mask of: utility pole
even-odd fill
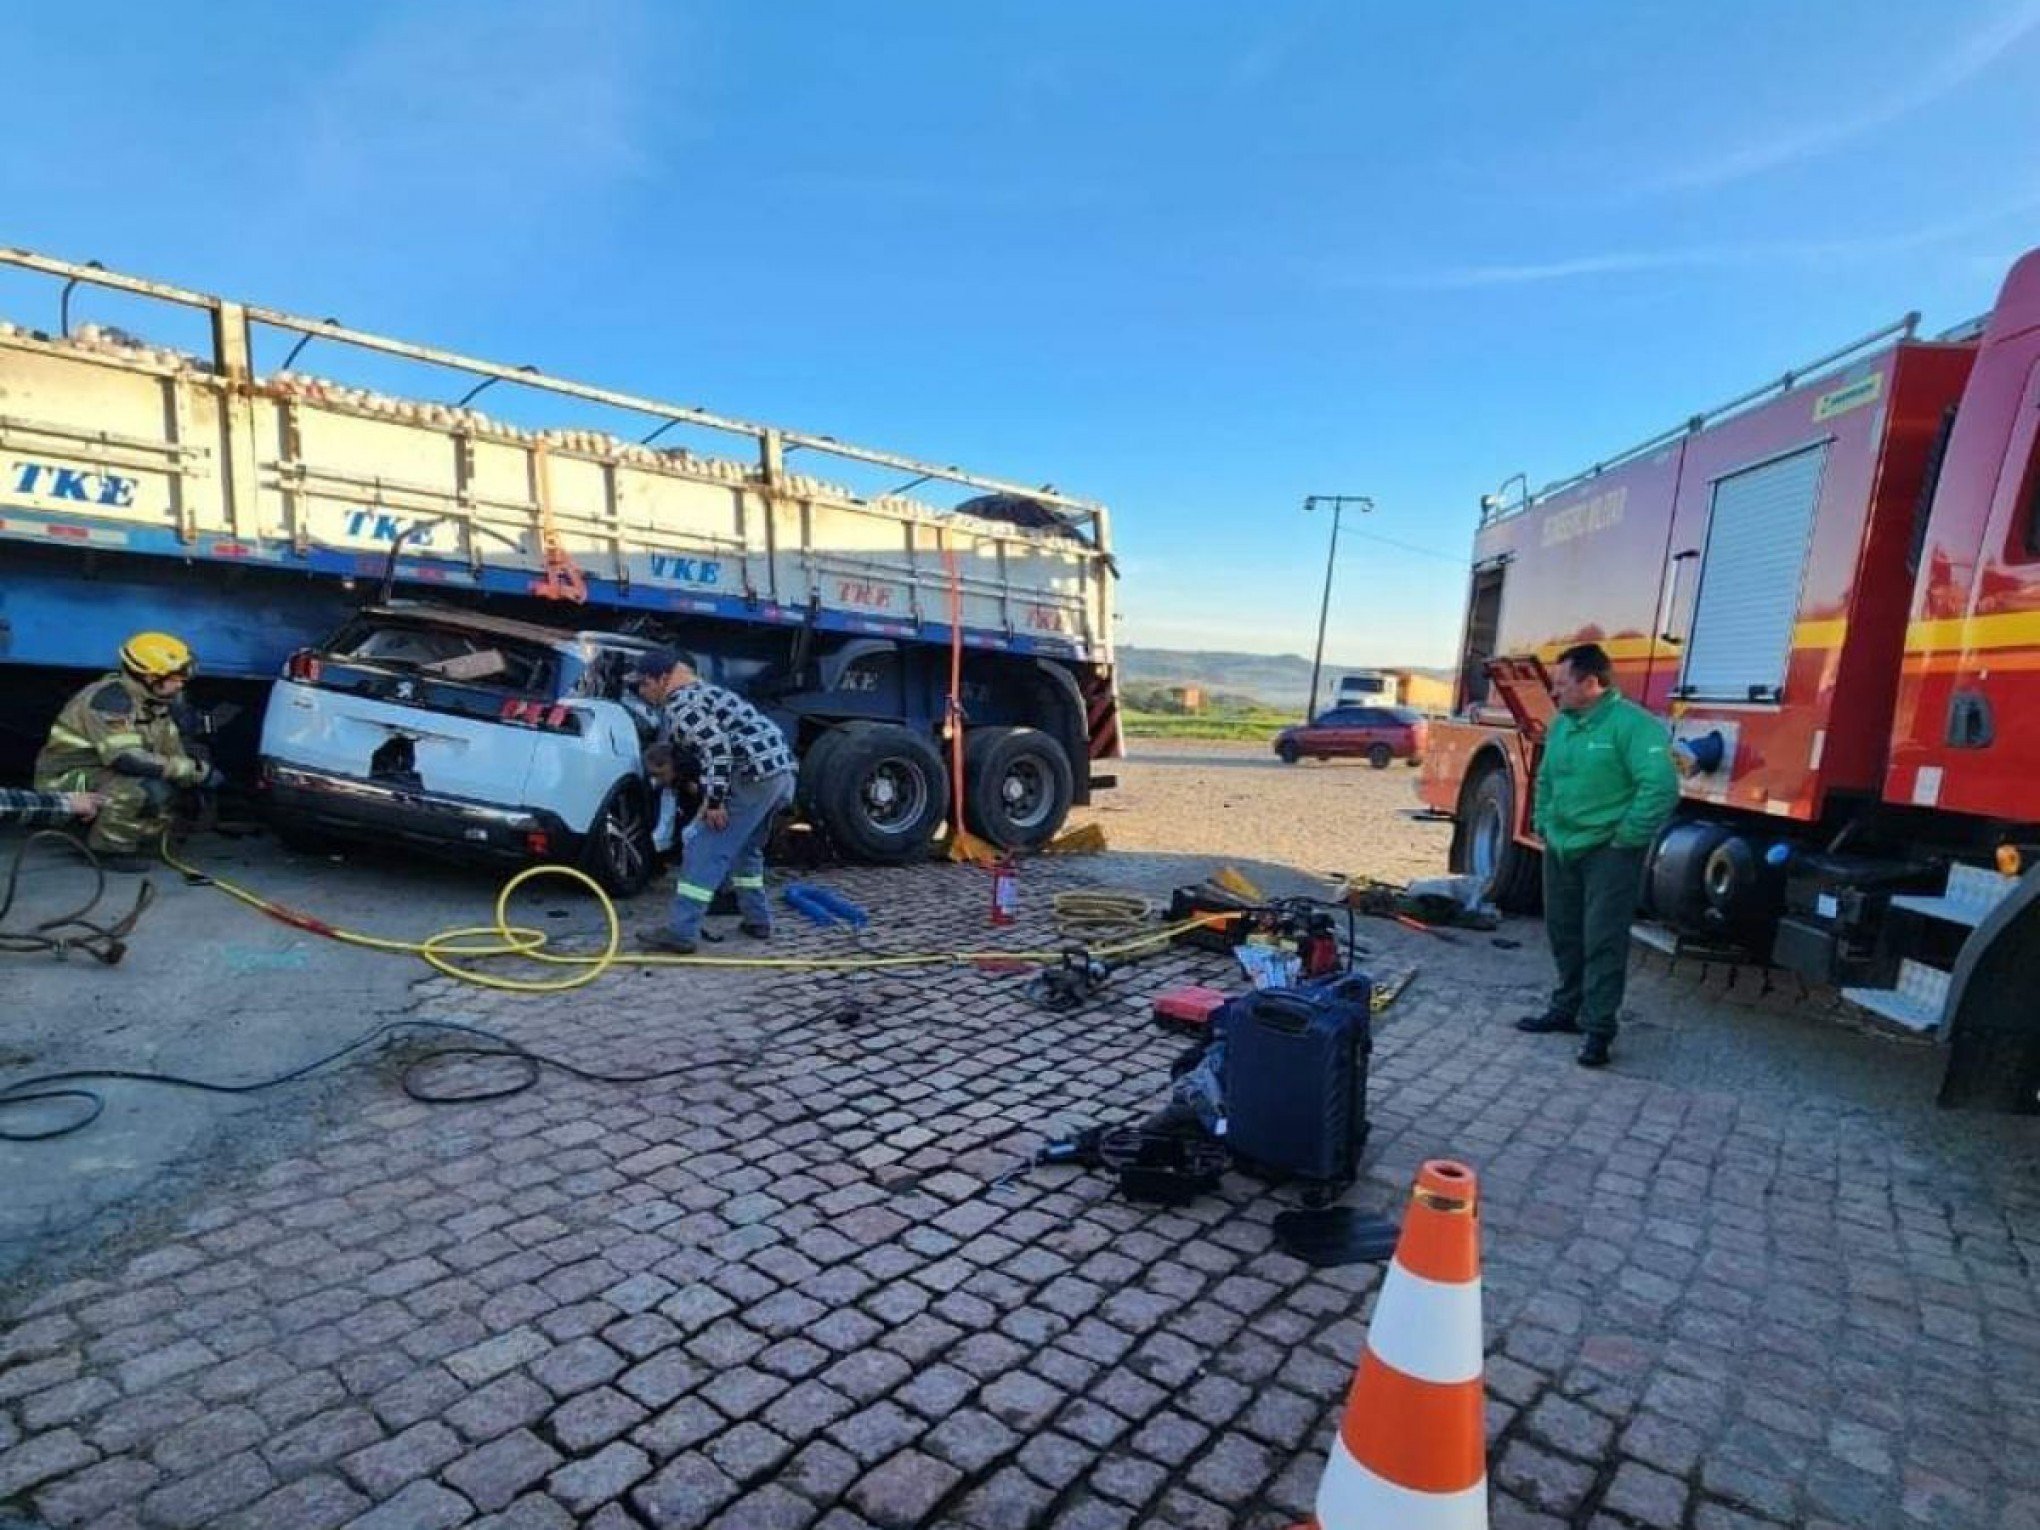
[[[1361,495],[1308,495],[1302,504],[1307,513],[1327,504],[1333,511],[1332,529],[1312,672],[1308,709],[1304,721],[1308,723],[1314,720],[1317,713],[1319,682],[1341,513],[1346,506],[1353,505],[1365,514],[1374,508],[1371,498]]]

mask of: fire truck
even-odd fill
[[[910,858],[924,847],[956,797],[980,834],[1012,849],[1038,846],[1113,776],[1093,767],[1120,755],[1112,642],[1114,565],[1104,507],[1058,492],[489,361],[18,249],[0,255],[0,527],[0,779],[23,777],[63,698],[107,666],[127,633],[156,627],[185,636],[200,657],[202,689],[243,709],[215,753],[250,776],[270,687],[361,608],[405,597],[568,633],[619,634],[678,647],[716,680],[746,692],[783,726],[801,757],[810,812],[862,859]],[[378,672],[384,731],[409,734],[437,726],[383,705],[458,711],[500,704],[508,720],[556,698],[495,680],[475,694]],[[136,313],[153,338],[186,336],[184,350],[76,314]],[[957,703],[971,724],[968,751],[937,747]],[[572,708],[535,711],[578,729]]]
[[[1648,856],[1636,935],[1661,949],[1763,960],[1834,989],[1860,1010],[1950,1044],[1941,1102],[2031,1111],[2040,1103],[2040,354],[2040,250],[2013,265],[1988,316],[1941,335],[1922,337],[1916,314],[1535,493],[1484,498],[1475,541],[1452,720],[1433,723],[1419,790],[1429,807],[1453,818],[1452,869],[1481,876],[1505,908],[1534,909],[1541,879],[1531,800],[1542,740],[1554,712],[1545,669],[1568,645],[1595,641],[1610,654],[1621,691],[1666,719],[1683,779],[1681,805]]]

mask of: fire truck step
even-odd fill
[[[1899,893],[1891,898],[1891,907],[1974,928],[2017,886],[2018,880],[1981,867],[1957,865],[1950,869],[1946,891],[1940,897]]]
[[[1949,973],[1922,963],[1908,959],[1901,962],[1898,986],[1888,989],[1846,987],[1841,990],[1842,997],[1858,1007],[1912,1030],[1926,1032],[1939,1030],[1943,1022],[1951,977]]]

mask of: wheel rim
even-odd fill
[[[860,787],[859,796],[865,817],[872,827],[887,833],[903,832],[923,820],[930,798],[930,787],[924,772],[911,761],[903,759],[888,759],[877,764],[866,776]]]
[[[1504,832],[1500,807],[1491,797],[1484,796],[1478,805],[1469,838],[1470,868],[1475,876],[1490,882],[1497,876],[1503,854]]]
[[[611,804],[604,816],[601,832],[605,860],[619,881],[629,881],[638,877],[643,870],[644,860],[640,847],[642,823],[633,803],[625,798]]]
[[[1036,757],[1026,756],[1009,763],[1000,783],[1000,798],[1003,810],[1012,828],[1029,831],[1039,826],[1049,817],[1053,793],[1049,773],[1044,763]]]

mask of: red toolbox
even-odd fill
[[[1198,985],[1190,985],[1165,991],[1154,998],[1152,1011],[1155,1022],[1163,1027],[1202,1036],[1207,1033],[1212,1014],[1228,1000],[1228,995],[1216,989]]]

